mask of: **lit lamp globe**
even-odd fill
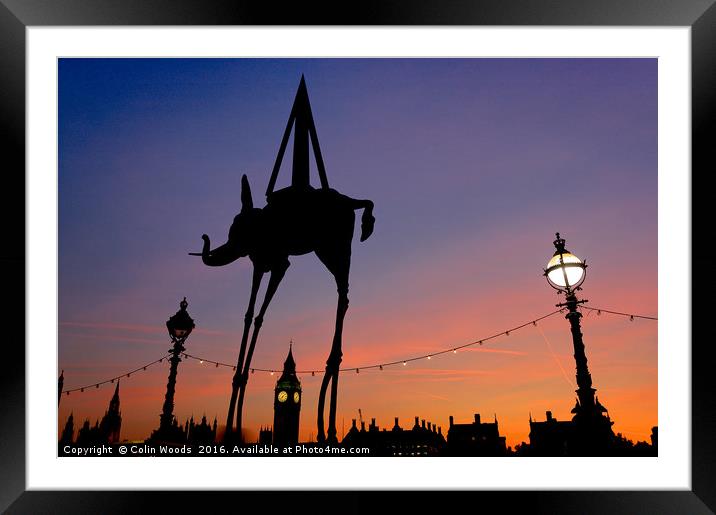
[[[569,294],[580,287],[584,280],[586,275],[586,262],[581,260],[569,251],[565,249],[565,240],[560,237],[559,233],[556,233],[556,239],[554,243],[556,250],[552,258],[550,259],[544,272],[550,285],[559,291],[563,291]]]
[[[185,340],[189,335],[195,326],[193,319],[191,318],[186,310],[188,304],[185,297],[180,304],[180,310],[167,321],[166,325],[171,338],[175,340]]]

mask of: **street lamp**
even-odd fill
[[[565,302],[557,304],[557,307],[566,307],[568,311],[566,317],[570,322],[576,366],[577,394],[578,400],[572,411],[575,415],[573,419],[579,425],[580,431],[587,440],[581,442],[595,449],[608,440],[603,439],[611,433],[611,421],[602,414],[608,412],[595,397],[596,390],[592,386],[592,379],[588,369],[587,361],[580,323],[581,315],[577,308],[588,300],[579,300],[575,292],[580,290],[586,276],[587,263],[565,249],[565,240],[556,232],[556,238],[553,243],[556,249],[545,270],[544,274],[549,284],[559,292],[565,295]],[[581,451],[586,450],[583,446]]]
[[[181,433],[181,428],[173,425],[173,419],[174,397],[178,364],[181,360],[180,355],[185,349],[183,345],[195,326],[194,322],[186,310],[188,304],[185,296],[180,305],[180,310],[170,317],[166,324],[170,338],[173,343],[173,347],[167,352],[171,352],[170,365],[170,371],[168,379],[167,390],[160,420],[160,428],[152,435],[152,439],[171,441],[178,441],[183,435],[174,433]]]
[[[174,342],[179,341],[184,341],[189,335],[195,326],[193,319],[189,315],[186,310],[188,304],[185,296],[180,305],[180,310],[174,315],[170,317],[166,324],[170,337]]]
[[[586,276],[586,262],[581,260],[569,251],[565,249],[565,240],[560,237],[559,233],[556,234],[557,239],[553,242],[556,248],[555,253],[548,263],[544,273],[550,285],[559,291],[563,291],[568,294],[578,289],[583,282]]]

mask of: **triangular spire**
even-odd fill
[[[63,391],[64,377],[64,370],[62,370],[60,375],[58,379],[58,405],[59,405],[62,395]]]
[[[292,176],[291,187],[300,188],[310,188],[309,163],[309,138],[311,143],[315,158],[321,184],[321,188],[325,189],[329,188],[325,169],[310,105],[305,79],[302,75],[275,163],[266,193],[267,197],[272,194],[292,128],[294,129],[294,147]]]
[[[120,380],[118,379],[116,384],[115,391],[113,396],[113,400],[119,400],[119,392]]]
[[[283,373],[295,374],[296,370],[296,365],[294,359],[292,355],[292,342],[291,340],[288,354],[286,359],[284,363],[284,368]]]

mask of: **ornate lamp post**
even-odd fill
[[[577,307],[588,300],[579,300],[576,295],[586,277],[586,261],[581,260],[565,248],[566,241],[556,232],[556,239],[553,243],[556,249],[544,272],[549,284],[559,292],[565,295],[565,302],[557,304],[557,307],[566,307],[568,311],[566,317],[570,322],[576,366],[577,394],[578,400],[572,411],[578,431],[578,453],[583,454],[591,454],[590,450],[602,449],[611,434],[611,420],[603,415],[607,411],[595,396],[596,389],[592,387],[592,379],[588,367],[580,321],[582,316]]]
[[[167,390],[162,412],[160,416],[160,428],[152,434],[152,439],[173,441],[176,432],[181,431],[181,428],[174,429],[173,420],[174,397],[178,365],[181,360],[180,355],[185,349],[183,345],[195,326],[194,322],[186,310],[188,304],[185,296],[183,300],[180,304],[180,310],[170,317],[166,324],[173,346],[169,351],[171,353],[170,364],[170,371],[168,379]]]

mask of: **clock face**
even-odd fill
[[[300,399],[300,395],[299,392],[294,392],[293,399],[294,403],[298,403]]]
[[[278,394],[277,398],[279,402],[284,402],[287,400],[288,396],[287,392],[285,391],[280,391]]]

